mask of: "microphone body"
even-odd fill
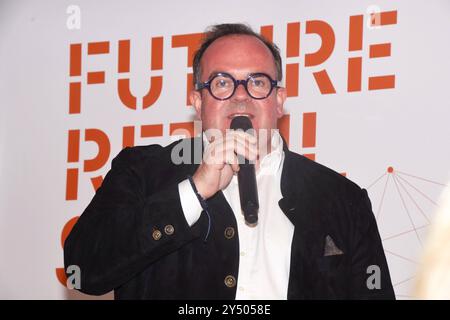
[[[238,154],[240,169],[237,174],[241,209],[244,215],[246,223],[250,225],[256,225],[258,220],[259,203],[255,170],[255,166],[242,156]],[[251,129],[253,129],[252,124],[249,118],[244,116],[240,116],[233,118],[229,129],[237,130],[240,129],[244,131]]]

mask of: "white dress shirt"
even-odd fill
[[[253,227],[248,226],[241,211],[237,175],[234,175],[228,186],[222,191],[234,213],[237,221],[240,253],[239,270],[237,281],[236,299],[287,299],[287,294],[289,279],[291,249],[294,226],[280,209],[278,202],[282,197],[281,192],[281,174],[284,161],[283,143],[278,131],[274,131],[271,141],[271,152],[262,158],[260,162],[260,167],[256,174],[258,190],[259,205],[258,224]],[[202,208],[187,178],[179,184],[179,190],[181,203],[187,222],[191,226],[199,219]]]

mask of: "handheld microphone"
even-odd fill
[[[256,225],[258,220],[259,203],[255,170],[255,166],[242,156],[238,154],[240,169],[237,174],[241,209],[244,215],[245,221],[250,225]],[[245,116],[237,116],[231,121],[230,129],[236,130],[241,129],[245,131],[253,129],[252,124],[249,118]]]

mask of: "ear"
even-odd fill
[[[189,99],[191,104],[195,109],[198,119],[201,120],[202,103],[202,99],[200,91],[192,90],[189,95]]]
[[[287,97],[286,89],[283,87],[281,87],[277,89],[276,96],[277,104],[276,109],[277,117],[280,118],[284,115],[284,104]]]

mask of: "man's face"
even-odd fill
[[[190,98],[192,104],[195,108],[198,116],[202,121],[203,130],[212,129],[219,129],[223,133],[229,128],[233,117],[237,115],[248,115],[257,133],[262,129],[268,129],[268,139],[270,139],[270,129],[277,128],[277,121],[283,114],[283,104],[286,98],[285,88],[274,89],[268,97],[260,100],[254,99],[248,95],[243,85],[239,85],[231,98],[227,100],[221,101],[214,98],[207,89],[191,92]],[[276,68],[272,54],[265,44],[255,37],[246,35],[231,35],[217,39],[206,50],[201,60],[201,83],[209,80],[211,76],[219,72],[224,72],[229,74],[237,80],[247,79],[248,75],[254,73],[265,73],[275,80],[277,76]]]

